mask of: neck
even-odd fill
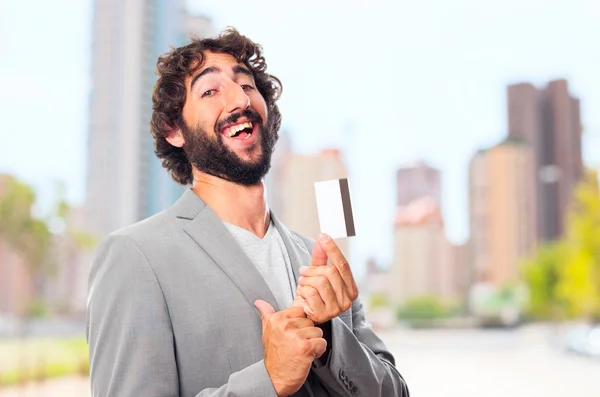
[[[223,221],[245,229],[253,233],[262,239],[267,231],[270,220],[269,210],[266,203],[264,183],[262,181],[255,185],[249,186],[245,186],[228,181],[199,171],[193,168],[194,184],[192,189],[213,211]]]

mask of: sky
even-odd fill
[[[458,244],[468,239],[468,162],[477,150],[495,144],[506,135],[506,85],[526,81],[542,86],[550,79],[568,78],[571,92],[582,100],[583,147],[586,163],[600,167],[600,50],[600,4],[599,0],[408,1],[402,0],[338,1],[188,0],[188,9],[212,17],[218,30],[231,25],[263,46],[269,71],[281,79],[284,89],[280,104],[284,129],[288,131],[297,152],[314,153],[325,147],[341,147],[348,165],[357,232],[351,243],[352,257],[361,262],[373,255],[385,267],[392,258],[392,235],[395,207],[395,169],[422,159],[443,172],[442,207],[450,240]],[[0,0],[0,116],[0,172],[13,173],[36,187],[43,203],[51,200],[55,180],[66,182],[68,198],[77,205],[84,201],[87,121],[91,83],[89,79],[92,11],[91,0]]]

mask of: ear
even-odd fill
[[[175,128],[177,129],[173,129],[165,139],[173,146],[181,148],[184,144],[185,143],[184,138],[179,128]]]

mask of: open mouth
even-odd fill
[[[233,125],[226,128],[222,131],[222,134],[230,138],[234,139],[243,140],[248,139],[252,135],[254,126],[254,122],[247,122],[239,124]]]

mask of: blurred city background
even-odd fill
[[[156,58],[171,47],[184,44],[191,35],[210,36],[231,25],[263,46],[270,72],[282,80],[284,88],[280,104],[284,124],[266,183],[270,207],[292,229],[314,238],[319,233],[313,182],[348,176],[358,236],[340,242],[358,279],[368,319],[393,352],[414,396],[600,396],[600,196],[597,177],[600,166],[600,4],[598,0],[313,1],[298,3],[261,0],[0,0],[0,353],[0,396],[90,396],[84,323],[88,272],[96,243],[108,233],[166,209],[180,196],[183,188],[172,182],[154,155],[148,126]]]

